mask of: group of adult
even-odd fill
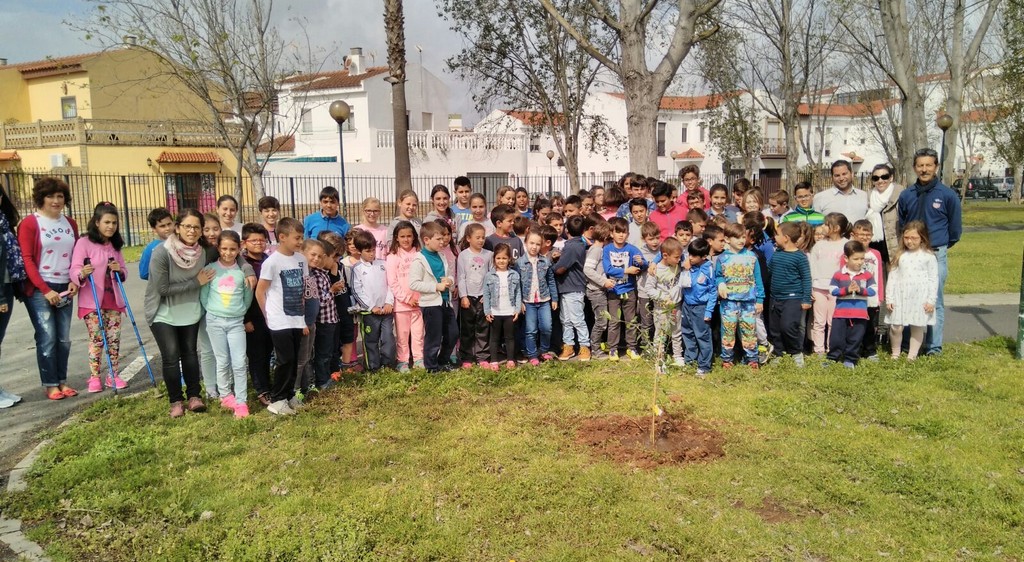
[[[959,196],[951,189],[943,184],[938,176],[939,156],[935,150],[926,148],[916,151],[913,164],[916,180],[911,186],[901,186],[895,182],[894,168],[887,164],[878,164],[872,169],[870,177],[872,185],[866,192],[854,186],[853,166],[847,160],[838,160],[831,165],[832,186],[814,195],[813,209],[823,214],[835,212],[843,214],[852,223],[865,218],[873,224],[872,248],[878,250],[885,264],[899,251],[899,238],[905,225],[914,220],[922,221],[928,229],[931,248],[938,262],[938,293],[935,308],[935,324],[929,328],[923,350],[928,356],[942,352],[944,317],[944,286],[948,273],[947,251],[960,240],[962,232],[962,208]]]

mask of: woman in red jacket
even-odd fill
[[[67,385],[67,368],[71,345],[70,330],[73,314],[72,300],[78,288],[70,282],[71,259],[78,232],[75,221],[63,213],[66,204],[72,200],[68,184],[58,178],[44,177],[35,182],[32,194],[36,210],[21,221],[18,228],[18,238],[28,279],[24,284],[25,304],[35,331],[36,352],[41,381],[49,399],[56,400],[76,396],[78,392]]]

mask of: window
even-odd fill
[[[61,107],[62,119],[70,119],[77,118],[78,114],[77,111],[77,101],[75,96],[61,97]]]
[[[706,139],[706,128],[704,123],[699,124],[699,142],[703,143]]]
[[[432,113],[428,112],[422,112],[421,117],[421,121],[422,129],[427,131],[433,130],[433,117]]]
[[[681,142],[683,143],[687,143],[687,132],[688,134],[687,126],[684,125],[681,130]]]
[[[666,123],[657,123],[657,156],[662,157],[666,156]]]
[[[350,114],[348,119],[343,123],[342,127],[342,131],[352,132],[356,130],[355,126],[356,114],[355,110],[350,110]]]
[[[529,152],[536,153],[540,152],[540,139],[538,135],[531,135],[530,139]]]
[[[310,133],[313,131],[313,127],[311,110],[303,109],[301,113],[301,132],[306,133]]]

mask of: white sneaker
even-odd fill
[[[272,414],[277,415],[290,415],[296,413],[289,406],[287,400],[281,400],[274,402],[267,406],[267,410]]]
[[[4,409],[12,407],[15,403],[13,400],[4,398],[0,398],[0,409]]]
[[[288,407],[294,411],[298,411],[300,409],[304,406],[304,402],[297,397],[293,397],[287,401]]]
[[[674,360],[674,366],[679,367],[681,368],[686,366],[685,360],[681,357],[676,357]]]
[[[22,397],[6,391],[0,388],[0,401],[5,401],[9,400],[15,403],[22,401]]]

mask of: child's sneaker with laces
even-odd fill
[[[686,367],[686,363],[683,357],[676,357],[673,362],[674,366],[681,368],[682,368]]]
[[[506,363],[506,368],[508,369],[512,369],[516,367],[516,362],[513,360],[508,360]]]
[[[535,358],[532,358],[528,361],[531,366],[539,366],[540,362],[539,359]]]
[[[487,368],[495,372],[499,371],[500,367],[500,362],[493,362],[488,364],[487,363]]]
[[[571,359],[575,354],[573,346],[567,344],[563,345],[563,349],[561,353],[557,358],[561,361],[565,361]]]
[[[422,369],[424,368],[424,364],[422,360],[415,360],[413,363],[412,368],[415,369]]]
[[[709,372],[702,369],[698,369],[695,374],[696,377],[700,379],[704,380],[709,373]]]
[[[611,361],[615,362],[619,361],[618,351],[611,351],[608,356],[608,360]]]
[[[549,352],[541,355],[541,360],[547,362],[547,361],[551,361],[555,357],[550,353]]]
[[[106,378],[106,384],[108,387],[115,388],[119,390],[126,388],[128,385],[119,375],[115,375],[112,379],[109,375]]]
[[[473,364],[467,361],[468,362],[463,362],[461,365],[463,369],[471,369],[473,366]]]
[[[237,404],[234,395],[230,394],[220,399],[221,406],[227,409],[234,409]]]
[[[805,364],[804,354],[797,354],[793,356],[795,365],[799,368],[804,368]]]
[[[235,418],[245,418],[249,416],[249,410],[247,404],[243,403],[237,403],[233,409],[233,414]]]
[[[581,362],[589,362],[591,359],[591,351],[589,347],[585,347],[581,346],[579,352],[577,356],[577,360]]]
[[[99,377],[90,377],[87,384],[87,391],[90,393],[97,393],[102,391],[103,389],[101,381]]]
[[[397,368],[398,372],[401,373],[408,373],[410,370],[409,364],[406,362],[399,362]]]
[[[637,360],[641,359],[641,358],[640,354],[635,351],[631,349],[626,351],[626,357],[630,360]]]

